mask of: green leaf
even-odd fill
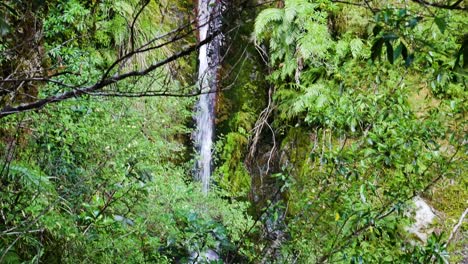
[[[382,28],[381,26],[377,25],[373,28],[373,35],[376,36],[381,32]]]
[[[463,68],[467,68],[468,66],[468,34],[465,34],[463,37],[463,41],[459,50],[456,55],[455,67],[459,66],[460,60],[463,55],[463,61],[464,61],[462,66]]]
[[[393,40],[399,39],[398,38],[398,37],[395,33],[391,32],[384,34],[383,38],[388,41]]]
[[[405,63],[406,67],[409,67],[412,63],[414,59],[414,54],[410,54],[405,60]]]
[[[410,28],[414,28],[417,24],[422,18],[420,17],[415,17],[411,19],[410,18],[409,24],[408,24]]]
[[[402,44],[402,49],[401,53],[404,60],[405,60],[405,62],[408,57],[408,51],[406,46],[402,43],[401,46]]]
[[[10,28],[8,24],[7,24],[3,18],[1,13],[0,14],[0,37],[2,37],[6,35],[10,32]]]
[[[384,39],[382,38],[378,38],[374,44],[371,49],[371,57],[372,61],[374,61],[379,58],[380,54],[381,54],[384,41]]]
[[[364,184],[363,183],[360,187],[360,197],[362,202],[364,203],[368,202],[367,201],[365,194],[366,189]]]
[[[444,33],[446,29],[447,24],[444,18],[442,17],[436,17],[434,20],[434,21],[441,32],[442,33]]]
[[[401,42],[396,48],[394,51],[393,56],[393,60],[396,61],[401,54],[403,49],[403,45],[404,46]]]
[[[407,9],[400,9],[398,13],[399,18],[400,17],[403,17],[407,15]]]
[[[0,6],[2,6],[6,8],[9,12],[15,16],[18,16],[18,14],[15,9],[5,3],[1,2],[0,1]]]
[[[386,46],[387,58],[390,62],[392,65],[394,61],[394,53],[393,48],[390,42],[391,41],[385,41]]]
[[[351,121],[350,128],[352,132],[355,132],[356,131],[357,121],[354,117]]]

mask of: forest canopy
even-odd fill
[[[0,4],[0,263],[465,263],[468,259],[467,236],[468,192],[467,153],[468,9],[466,0],[348,0],[229,0],[31,0],[4,0]],[[195,144],[202,95],[216,92],[211,103],[214,132],[209,190],[206,194],[195,173],[201,149]],[[205,81],[217,89],[207,92],[203,89],[202,56],[207,57],[208,69],[216,69],[214,78]],[[208,10],[209,19],[204,23],[202,6]],[[221,40],[219,48],[212,43]]]

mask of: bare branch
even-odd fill
[[[468,213],[468,209],[467,207],[460,217],[459,221],[458,222],[454,227],[452,230],[450,235],[447,241],[447,244],[449,244],[453,239],[459,228],[462,224],[464,219]]]
[[[90,86],[82,88],[77,88],[71,91],[65,92],[64,93],[48,97],[34,102],[21,104],[17,106],[7,106],[0,110],[0,118],[13,114],[21,112],[34,110],[43,108],[45,106],[51,103],[57,103],[71,98],[78,97],[95,92],[105,87],[131,77],[136,77],[143,76],[161,67],[182,57],[187,56],[212,40],[219,32],[217,32],[197,44],[193,45],[163,60],[161,60],[140,71],[133,71],[103,79]]]
[[[445,9],[454,10],[460,10],[465,11],[468,9],[465,7],[460,6],[460,5],[463,1],[464,0],[459,0],[454,3],[450,5],[437,3],[438,2],[430,2],[423,0],[410,0],[412,1],[419,4],[423,5],[428,6]]]
[[[141,14],[145,8],[150,2],[150,0],[145,0],[142,5],[140,9],[139,9],[132,22],[130,30],[131,30],[131,35],[130,33],[131,41],[131,49],[132,53],[134,51],[135,39],[135,34],[134,29],[136,22]]]

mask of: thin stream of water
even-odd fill
[[[196,117],[195,146],[198,154],[195,171],[195,177],[202,182],[202,189],[204,193],[208,193],[212,169],[212,159],[213,143],[215,123],[215,110],[217,83],[217,76],[219,65],[221,37],[216,37],[210,42],[200,47],[199,54],[198,85],[202,93],[196,107]],[[216,0],[198,0],[198,25],[199,41],[203,41],[207,37],[209,33],[219,30],[221,25],[220,8]]]

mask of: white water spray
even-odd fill
[[[202,182],[202,189],[204,193],[208,193],[212,169],[212,157],[214,130],[216,92],[217,90],[217,76],[219,65],[220,56],[221,36],[217,35],[207,44],[200,47],[199,52],[198,87],[202,93],[196,107],[196,119],[195,146],[198,154],[195,171],[195,177]],[[199,41],[205,40],[209,34],[219,31],[221,26],[221,8],[217,0],[198,0],[198,25]]]

